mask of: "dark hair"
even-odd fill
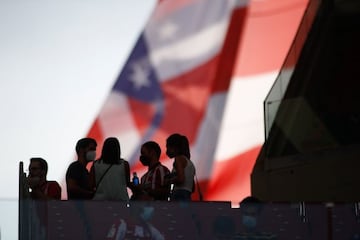
[[[249,197],[245,197],[240,203],[240,209],[245,209],[245,211],[247,207],[254,207],[256,208],[258,213],[260,213],[262,210],[262,203],[258,198],[251,196],[247,196]]]
[[[157,158],[160,158],[161,154],[161,149],[159,145],[159,144],[154,141],[147,141],[149,142],[145,142],[142,146],[148,149],[151,149],[155,151]]]
[[[47,160],[42,159],[44,158],[39,158],[37,157],[35,158],[30,158],[30,163],[37,162],[39,163],[41,170],[44,170],[45,172],[45,176],[47,173],[48,169],[48,165],[46,161]]]
[[[75,148],[77,154],[78,153],[79,153],[81,149],[84,149],[88,147],[89,145],[94,144],[96,147],[97,145],[97,143],[95,139],[91,138],[83,138],[79,140],[78,141]]]
[[[190,159],[191,155],[190,156],[190,151],[189,142],[186,136],[176,133],[174,133],[167,138],[166,142],[167,146],[175,147],[177,152],[177,154],[183,155]]]
[[[104,142],[100,159],[105,163],[108,164],[118,164],[120,159],[121,153],[120,143],[118,139],[114,137],[108,137]]]

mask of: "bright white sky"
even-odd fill
[[[75,153],[74,148],[77,140],[86,134],[128,56],[149,16],[156,2],[155,0],[134,0],[130,1],[120,0],[63,0],[59,1],[47,0],[0,0],[0,107],[1,111],[0,124],[1,167],[0,200],[18,200],[18,172],[19,162],[23,161],[26,168],[31,157],[44,157],[49,163],[48,178],[61,182],[69,163],[74,160]],[[6,219],[0,218],[1,239],[16,239],[17,232],[6,231]],[[0,209],[5,205],[0,203]],[[8,216],[1,210],[3,216]]]

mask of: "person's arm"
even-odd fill
[[[90,185],[91,189],[94,189],[95,191],[96,187],[96,183],[95,172],[95,168],[93,163],[90,169],[89,177],[90,181]]]
[[[40,186],[39,185],[33,186],[32,187],[31,197],[34,199],[47,200],[60,200],[61,198],[61,189],[60,185],[56,182],[55,181],[51,181],[46,183],[45,189],[46,193],[42,191]]]
[[[145,190],[150,196],[152,196],[157,199],[164,199],[169,196],[170,192],[171,185],[168,183],[166,181],[163,177],[171,173],[170,172],[167,168],[166,170],[162,169],[159,168],[155,173],[156,174],[155,179],[155,187],[156,188],[152,189],[151,185],[147,186]],[[163,173],[161,172],[164,171]]]
[[[67,183],[67,187],[69,192],[75,193],[75,195],[80,196],[87,199],[91,199],[93,196],[94,193],[95,192],[80,188],[76,180],[72,178],[68,178],[66,181]]]
[[[125,178],[127,187],[129,187],[131,189],[132,186],[130,180],[130,167],[128,162],[124,160],[125,175],[126,179]]]
[[[57,184],[59,183],[55,181],[52,181],[48,182],[47,196],[51,199],[61,200],[61,188],[59,184]]]
[[[32,187],[31,196],[34,199],[43,200],[47,200],[51,199],[51,198],[44,194],[40,189],[41,188],[35,187],[33,189]]]
[[[186,158],[183,156],[177,156],[176,158],[175,156],[174,167],[176,171],[176,175],[172,181],[173,183],[178,184],[182,184],[185,180],[185,174],[184,170],[186,166]]]
[[[81,167],[78,165],[70,165],[67,171],[66,176],[66,181],[68,193],[71,193],[76,198],[90,199],[94,196],[94,192],[90,187],[90,180],[88,175],[87,177],[87,185],[85,188],[81,188],[79,182],[78,178],[81,177],[82,171]]]

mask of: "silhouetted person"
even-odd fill
[[[148,167],[148,170],[141,178],[140,184],[136,186],[133,186],[134,200],[168,200],[170,192],[170,184],[165,184],[165,176],[170,173],[169,169],[165,166],[161,164],[160,160],[161,150],[159,144],[153,141],[148,141],[142,145],[141,150],[140,161],[143,165]]]
[[[44,200],[51,199],[56,199],[61,200],[61,188],[57,181],[48,181],[47,178],[48,165],[46,161],[42,158],[30,158],[29,170],[28,183],[31,190],[31,198],[34,199]]]
[[[91,138],[81,138],[77,143],[75,148],[77,155],[77,160],[70,164],[67,170],[66,175],[67,192],[69,200],[83,200],[90,199],[94,196],[94,192],[91,186],[90,175],[86,167],[88,163],[94,161],[96,157],[96,151],[97,143],[95,139]],[[83,201],[75,201],[75,206],[81,218],[83,223],[86,236],[86,239],[92,239],[91,227],[87,213],[84,208]]]
[[[174,186],[170,198],[171,201],[191,201],[191,195],[194,191],[195,185],[194,186],[195,167],[190,158],[190,150],[189,143],[187,137],[176,133],[169,136],[166,141],[166,153],[168,157],[174,159],[172,173],[169,180]]]
[[[277,238],[274,234],[262,232],[258,227],[258,223],[263,207],[263,203],[258,199],[252,196],[248,196],[241,201],[240,204],[241,222],[244,228],[244,232],[242,232],[238,235],[236,239],[251,240],[274,240]]]
[[[46,161],[42,158],[31,158],[29,166],[29,175],[27,179],[28,185],[31,190],[30,195],[33,200],[35,200],[30,210],[31,211],[31,239],[47,239],[47,227],[48,207],[47,202],[42,200],[61,200],[61,188],[57,181],[48,181],[47,178],[48,165]]]
[[[91,187],[89,173],[86,167],[87,163],[95,160],[96,156],[96,150],[97,144],[95,139],[89,138],[81,138],[77,143],[75,148],[77,155],[77,161],[72,162],[69,166],[66,173],[66,179],[68,199],[91,199],[94,193]]]
[[[108,137],[104,142],[100,159],[94,162],[90,172],[91,172],[92,186],[96,189],[95,194],[93,200],[111,200],[128,201],[129,199],[127,188],[130,182],[130,170],[129,163],[125,160],[121,158],[121,151],[120,144],[117,138],[113,137]]]

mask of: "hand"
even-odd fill
[[[29,187],[33,189],[39,186],[40,180],[40,178],[38,177],[28,177],[27,182],[28,180]]]

